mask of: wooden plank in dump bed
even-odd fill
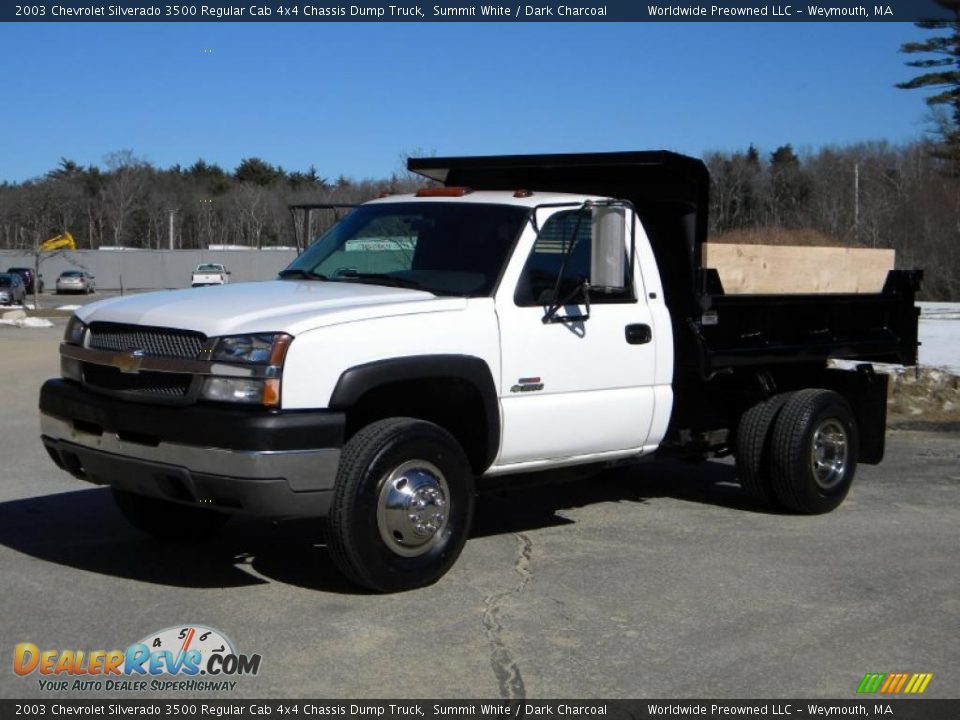
[[[725,292],[729,294],[836,293],[877,293],[882,290],[888,271],[894,268],[896,251],[889,249],[759,245],[744,244],[705,243],[704,247],[703,266],[717,269]]]

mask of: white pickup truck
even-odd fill
[[[216,285],[224,285],[228,283],[230,272],[226,270],[224,265],[217,263],[204,263],[197,266],[191,277],[191,287],[200,287]]]
[[[388,197],[361,205],[311,244],[275,281],[108,299],[76,310],[60,349],[62,377],[45,383],[40,399],[43,442],[56,464],[88,482],[110,485],[119,508],[133,525],[160,538],[208,535],[235,513],[325,518],[329,548],[337,565],[356,583],[383,592],[431,584],[451,568],[470,532],[476,484],[494,476],[580,465],[610,465],[663,455],[701,458],[735,453],[743,487],[768,503],[796,513],[822,513],[839,505],[849,489],[858,462],[879,463],[884,447],[886,378],[872,373],[869,361],[916,363],[918,271],[892,271],[882,294],[726,296],[715,270],[699,267],[706,226],[708,175],[701,161],[663,151],[602,154],[411,159],[410,168],[444,185]],[[864,361],[853,372],[827,369],[831,357]]]

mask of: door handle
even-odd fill
[[[646,324],[632,324],[625,327],[625,337],[628,344],[644,344],[649,343],[652,339],[652,332],[650,326]]]

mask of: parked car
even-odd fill
[[[230,281],[228,277],[231,273],[227,271],[224,265],[217,263],[205,263],[197,266],[196,270],[191,274],[191,287],[198,287],[227,284]]]
[[[27,294],[34,293],[34,283],[35,271],[33,268],[21,267],[12,267],[7,269],[7,273],[18,274],[23,281]],[[41,272],[37,277],[37,292],[42,293],[44,288],[43,276]]]
[[[69,270],[61,273],[56,282],[56,293],[58,294],[70,292],[75,293],[85,293],[87,294],[95,292],[95,277],[86,272],[78,270]]]
[[[26,288],[20,276],[13,273],[0,274],[0,304],[7,305],[19,305],[23,304],[26,296]]]

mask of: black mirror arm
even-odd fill
[[[591,305],[590,302],[590,290],[591,286],[588,278],[583,278],[565,297],[558,301],[554,301],[548,308],[542,319],[543,324],[556,323],[584,322],[590,318]],[[568,303],[582,293],[586,311],[583,315],[569,316],[557,316],[557,312]]]

